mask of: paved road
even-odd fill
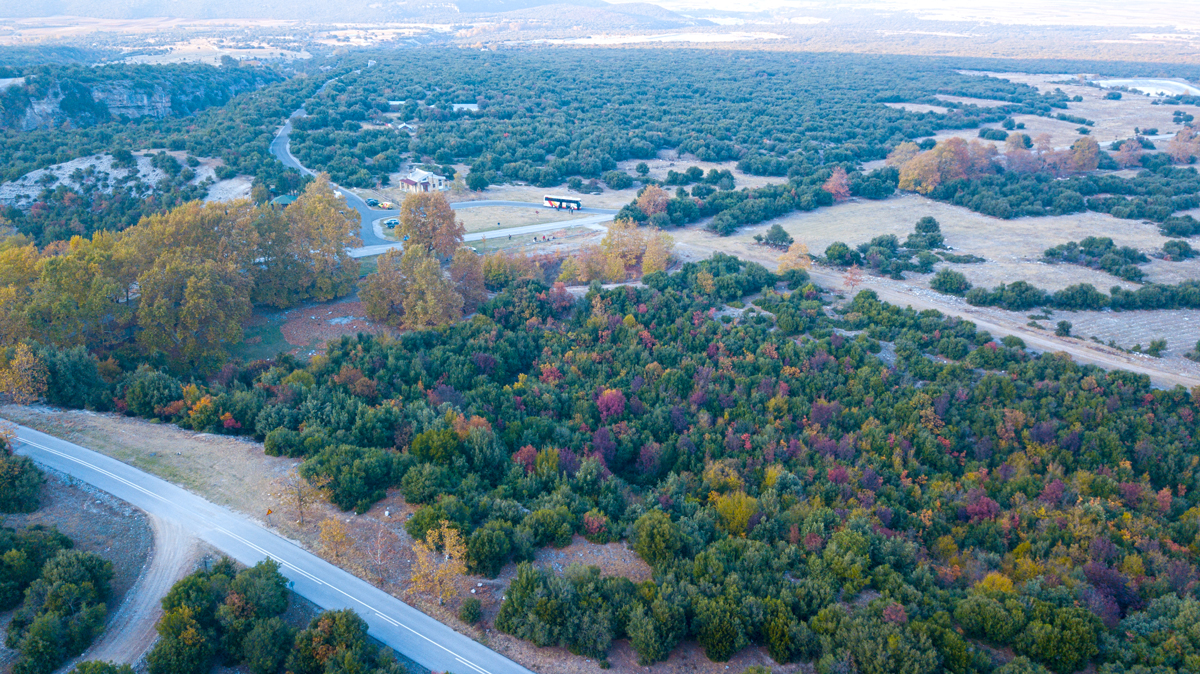
[[[250,566],[268,557],[276,560],[295,591],[324,609],[352,608],[367,621],[372,636],[430,670],[460,674],[528,674],[532,672],[444,625],[368,583],[336,567],[244,517],[205,500],[177,486],[98,453],[22,426],[18,426],[19,452],[46,466],[67,474],[110,493],[153,516],[178,525],[189,534],[207,542],[239,562]]]
[[[516,235],[534,234],[542,232],[557,231],[562,229],[584,227],[600,231],[608,231],[601,223],[612,221],[612,215],[597,215],[591,217],[565,221],[551,222],[471,233],[464,235],[464,242],[481,241],[487,239],[499,239]],[[349,249],[350,256],[354,258],[366,257],[381,254],[391,249],[399,249],[403,247],[402,243],[392,241],[382,245],[372,245]]]
[[[395,247],[394,243],[380,237],[375,232],[374,223],[379,220],[399,216],[400,211],[396,209],[391,210],[375,209],[369,207],[363,199],[349,190],[335,185],[334,188],[360,216],[360,233],[364,249],[379,246]],[[293,113],[277,133],[270,145],[270,152],[285,165],[298,171],[304,175],[314,175],[313,171],[303,166],[290,151],[290,133],[292,129],[292,120],[306,114],[302,107]],[[537,203],[497,200],[484,200],[454,203],[450,206],[456,210],[484,207],[508,207],[541,209],[552,212],[556,210]],[[618,211],[609,209],[581,208],[580,212],[601,215],[614,215]],[[565,223],[553,229],[568,227],[588,226],[586,222],[577,221],[572,223]]]

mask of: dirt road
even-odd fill
[[[198,550],[195,539],[178,523],[149,515],[154,537],[154,546],[151,559],[121,605],[113,616],[102,636],[80,659],[128,664],[135,664],[154,642],[157,636],[155,625],[162,613],[161,601],[173,584],[192,570],[195,555]]]
[[[980,329],[998,336],[1013,335],[1022,339],[1031,350],[1042,352],[1063,352],[1079,363],[1095,365],[1107,369],[1121,369],[1149,376],[1154,386],[1168,388],[1178,385],[1190,388],[1200,385],[1200,373],[1186,361],[1184,366],[1176,361],[1167,362],[1147,356],[1126,353],[1110,347],[1078,339],[1058,337],[1049,332],[1034,329],[1010,317],[1019,315],[996,309],[972,306],[959,298],[944,295],[910,283],[864,274],[859,290],[873,289],[881,300],[900,306],[909,306],[917,310],[933,309],[947,315],[957,316],[971,321]],[[822,287],[851,295],[844,285],[843,271],[819,266],[810,271],[811,278]],[[676,245],[677,253],[686,259],[703,258],[721,250],[696,241]],[[741,257],[752,259],[773,270],[777,267],[776,254],[747,255],[739,250]]]

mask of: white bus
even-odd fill
[[[572,211],[581,209],[581,202],[577,199],[566,197],[548,195],[544,197],[544,206],[557,209],[564,209]]]

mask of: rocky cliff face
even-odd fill
[[[176,115],[189,115],[209,107],[222,105],[238,94],[260,88],[276,78],[252,72],[236,72],[227,77],[183,78],[173,81],[167,77],[158,77],[156,81],[138,81],[122,78],[84,84],[71,78],[43,80],[34,85],[20,85],[9,88],[0,99],[0,125],[27,131],[66,124],[74,126],[89,126],[100,122],[148,117],[161,118]]]

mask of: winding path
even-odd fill
[[[382,219],[398,217],[400,213],[399,209],[386,210],[370,208],[361,197],[349,190],[333,184],[335,190],[360,217],[362,247],[351,251],[361,251],[356,257],[376,254],[400,245],[387,240],[376,234],[374,223]],[[596,215],[596,219],[589,218],[498,230],[488,233],[498,236],[502,234],[524,234],[575,227],[594,227],[600,222],[610,221],[617,211],[609,209],[581,208],[578,212]],[[285,165],[309,176],[316,175],[312,170],[302,165],[290,151],[290,136],[293,119],[306,115],[303,106],[294,112],[279,130],[270,145],[270,152]],[[452,203],[451,207],[456,210],[484,207],[496,207],[533,208],[553,212],[557,210],[537,203],[497,200],[483,200]],[[469,235],[464,239],[468,241],[483,239],[486,235]],[[376,252],[360,253],[364,250],[373,250]]]
[[[527,669],[450,628],[370,584],[308,552],[244,516],[210,502],[179,487],[116,460],[80,446],[19,425],[17,451],[43,465],[97,487],[147,512],[151,517],[206,542],[241,563],[251,565],[270,557],[278,562],[294,591],[326,610],[354,609],[366,622],[373,637],[430,670],[460,674],[533,674]]]
[[[113,616],[101,638],[81,656],[80,661],[86,660],[133,664],[151,647],[157,637],[156,624],[162,614],[161,601],[175,583],[189,571],[188,562],[195,550],[195,538],[177,522],[150,514],[149,518],[154,536],[152,558]]]

